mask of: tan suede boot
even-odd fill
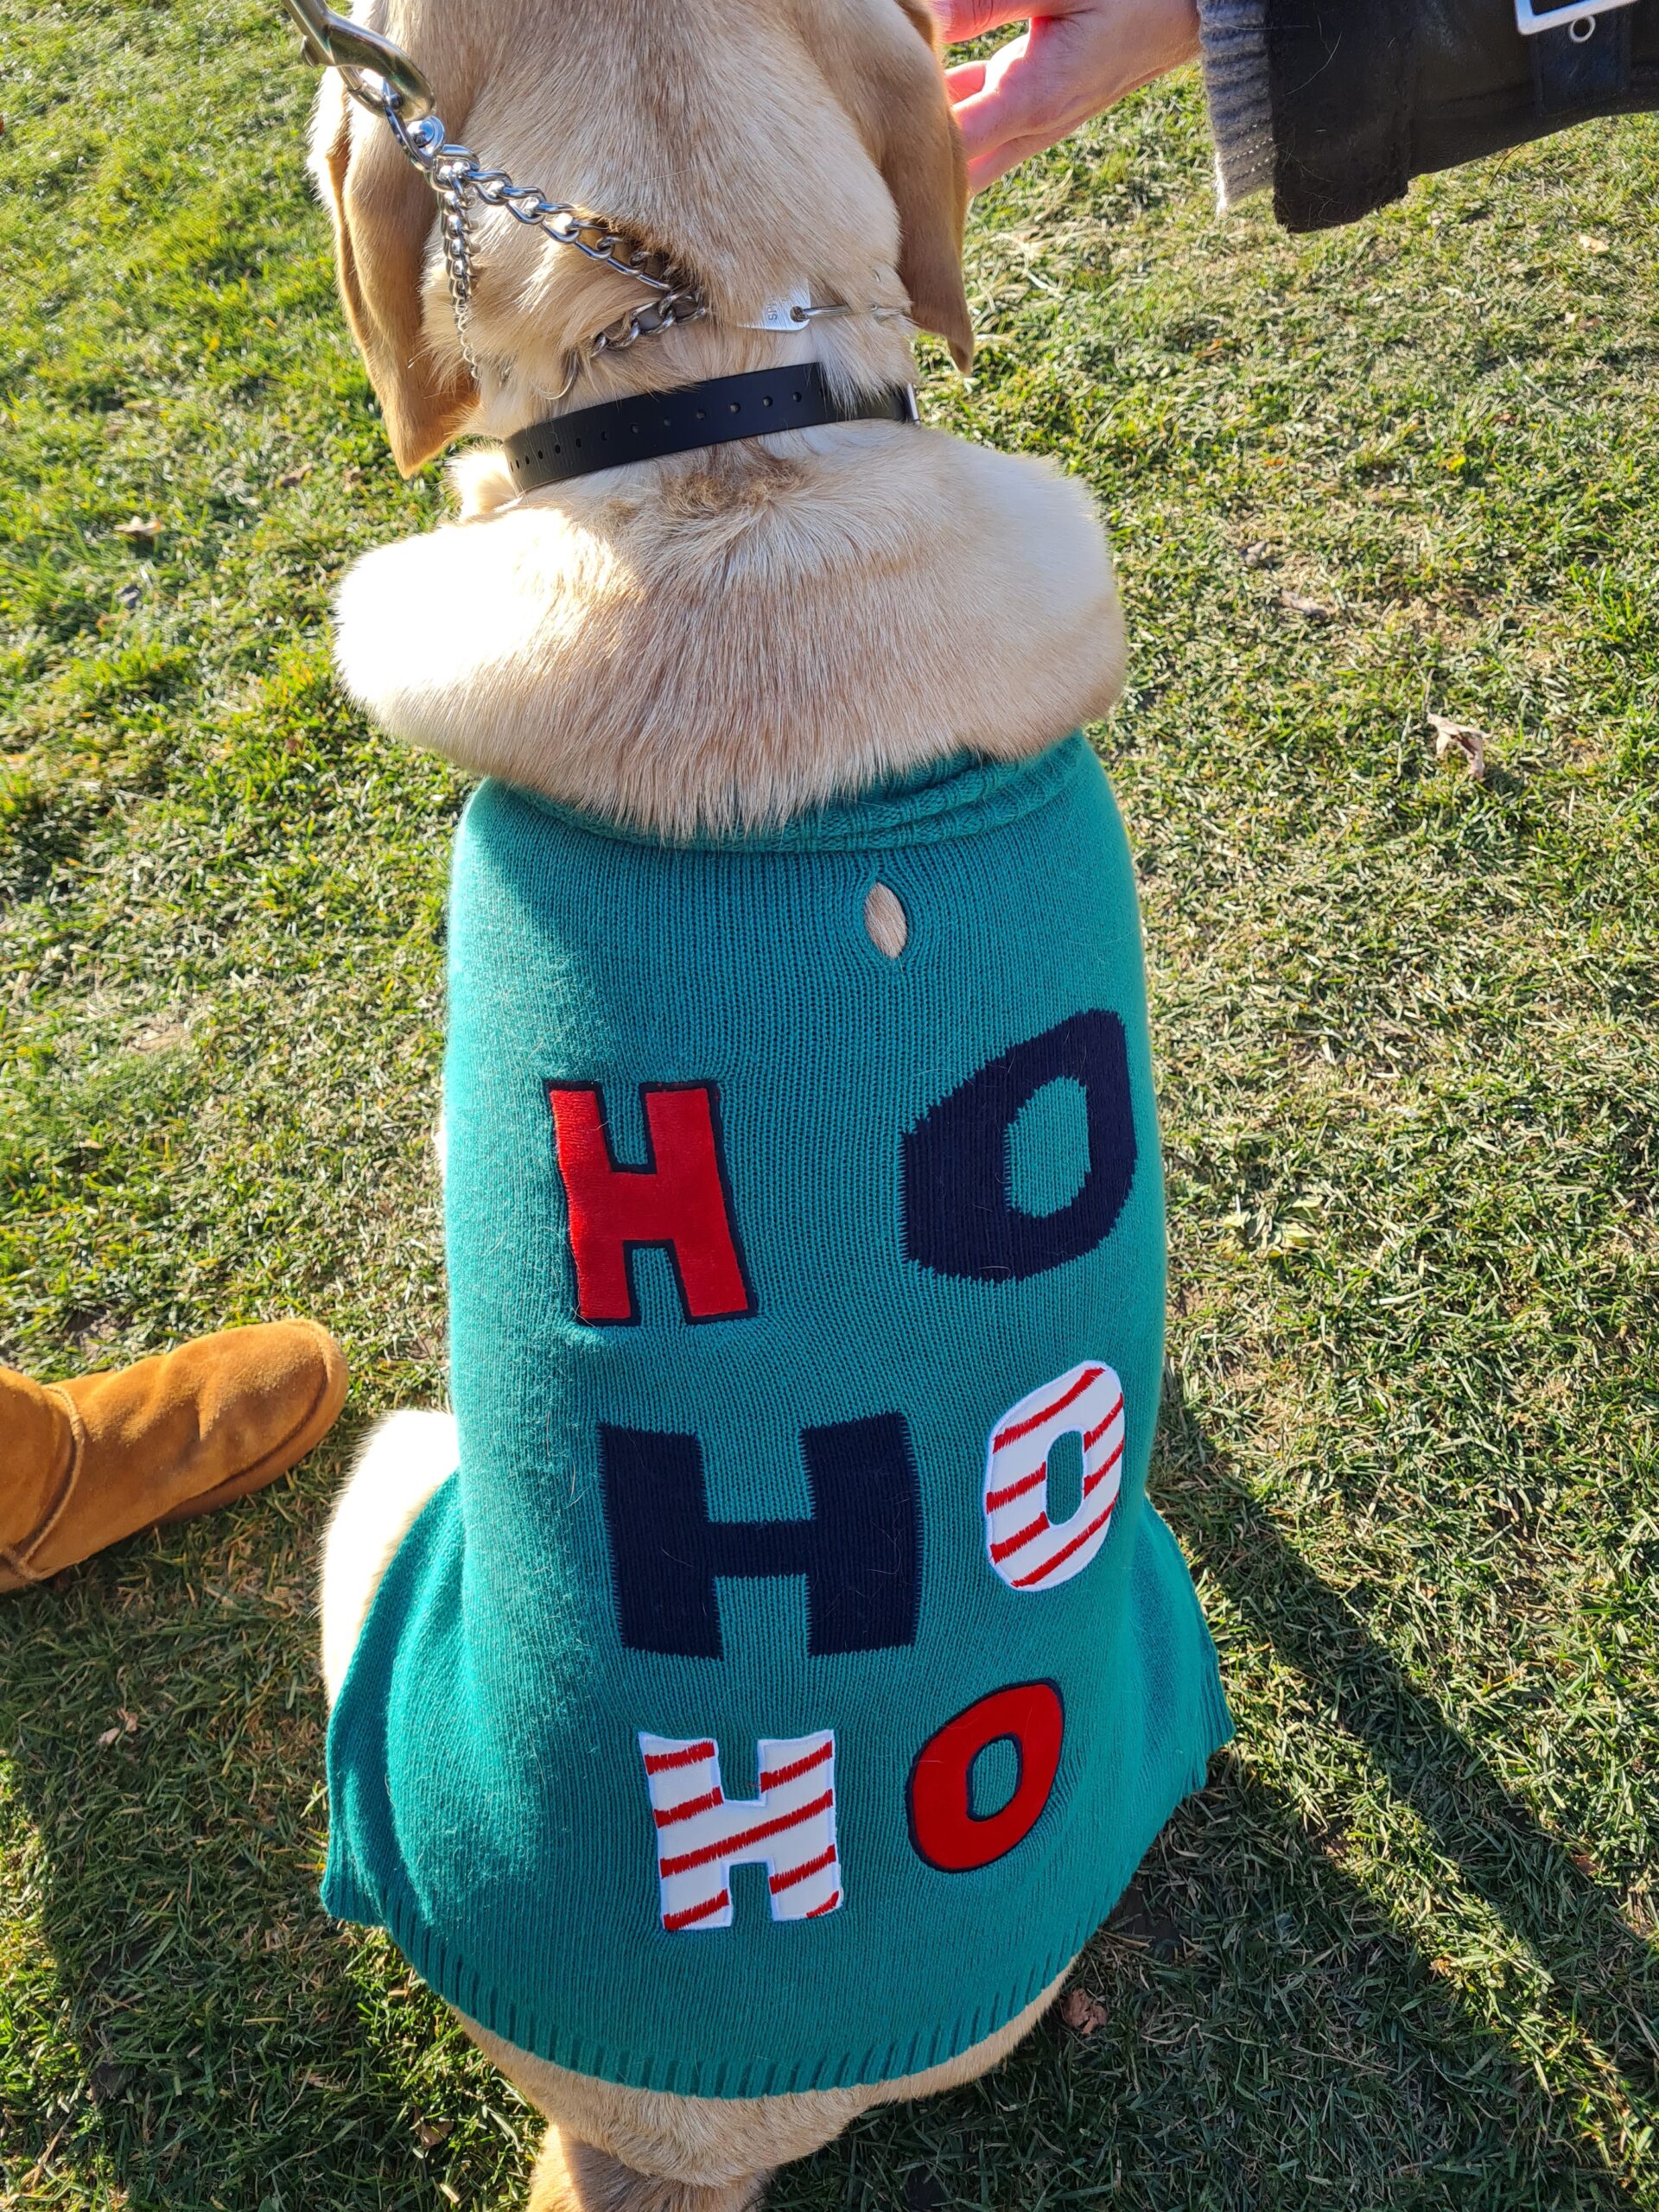
[[[293,1320],[219,1332],[123,1370],[47,1386],[0,1367],[0,1593],[28,1587],[140,1530],[204,1514],[266,1484],[296,1464],[328,1432],[344,1403],[347,1378],[343,1354],[329,1332],[310,1321]]]

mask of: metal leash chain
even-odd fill
[[[505,210],[518,222],[643,284],[652,296],[592,336],[590,355],[626,349],[639,340],[708,317],[712,310],[700,285],[664,256],[631,239],[625,228],[610,219],[583,215],[573,205],[550,200],[536,188],[517,185],[506,172],[482,168],[468,148],[448,142],[429,86],[416,64],[393,41],[331,11],[324,0],[282,0],[300,32],[304,58],[316,67],[337,68],[353,98],[386,123],[404,154],[423,176],[441,202],[440,232],[451,304],[462,358],[476,382],[480,370],[468,335],[474,276],[468,210],[474,199]],[[866,313],[879,321],[908,321],[906,309],[874,305],[861,310],[844,302],[817,305],[797,297],[766,310],[759,321],[738,327],[787,334],[822,318]]]
[[[440,232],[454,323],[462,360],[476,383],[480,372],[468,335],[472,289],[472,262],[464,188],[457,183],[441,188]],[[397,131],[396,110],[387,111],[387,120]],[[399,140],[407,148],[406,133]]]
[[[706,317],[709,310],[701,287],[662,255],[631,239],[621,226],[550,199],[536,188],[517,185],[506,172],[483,168],[467,147],[448,142],[429,84],[415,63],[394,41],[329,10],[325,0],[282,0],[300,31],[303,55],[316,67],[338,68],[351,96],[387,124],[402,151],[426,180],[441,202],[440,232],[451,302],[463,359],[476,380],[480,368],[468,335],[474,273],[468,208],[473,200],[505,209],[517,221],[645,285],[653,296],[595,335],[589,344],[594,353],[626,348],[643,338]]]
[[[382,114],[401,149],[428,181],[441,202],[440,232],[451,302],[463,359],[476,379],[480,370],[467,334],[474,282],[468,205],[474,200],[504,209],[520,223],[646,286],[653,296],[595,334],[589,343],[592,353],[621,349],[671,327],[703,319],[710,310],[701,289],[659,253],[630,240],[626,232],[604,218],[584,216],[569,204],[553,201],[534,188],[516,185],[507,172],[482,168],[468,148],[448,141],[441,118],[434,111],[405,124],[400,94],[388,85],[383,97],[367,101]]]

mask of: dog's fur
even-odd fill
[[[339,599],[338,657],[347,686],[385,728],[462,764],[667,836],[771,821],[962,749],[1004,759],[1033,753],[1111,703],[1121,681],[1122,631],[1105,544],[1085,497],[1055,470],[912,427],[862,421],[630,467],[516,499],[499,452],[476,453],[455,466],[460,520],[365,557]],[[921,0],[378,0],[359,14],[406,46],[430,78],[448,129],[519,181],[624,221],[702,282],[711,318],[589,361],[585,341],[639,299],[639,287],[494,215],[480,223],[473,333],[483,389],[464,366],[435,245],[435,201],[381,125],[327,80],[314,129],[313,168],[334,219],[341,292],[401,468],[410,473],[463,431],[501,437],[550,414],[627,391],[816,358],[841,391],[877,390],[914,373],[903,323],[857,315],[782,338],[734,327],[792,294],[908,309],[967,366],[972,341],[960,261],[964,169]],[[574,2076],[467,2024],[486,2051],[552,2120],[531,2205],[622,2212],[735,2212],[756,2199],[771,2167],[822,2145],[869,2105],[950,2086],[995,2065],[1050,2002],[1058,1982],[995,2035],[925,2075],[862,2088],[760,2099],[695,2099]],[[328,1693],[336,1695],[378,1580],[422,1504],[456,1464],[449,1416],[402,1414],[372,1437],[339,1505],[325,1556],[322,1635]]]

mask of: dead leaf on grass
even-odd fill
[[[22,2202],[22,2193],[31,2189],[36,2180],[47,2174],[57,2151],[69,2130],[72,2120],[67,2119],[59,2128],[34,2166],[23,2175],[15,2201]]]
[[[1581,232],[1578,236],[1578,243],[1581,249],[1591,255],[1599,257],[1605,255],[1611,250],[1609,240],[1602,237]]]
[[[143,518],[134,516],[114,528],[111,535],[147,549],[152,546],[162,533],[163,526],[159,518],[154,517]]]
[[[1109,2016],[1106,2008],[1091,1993],[1075,1986],[1065,1993],[1060,2005],[1060,2016],[1065,2024],[1081,2037],[1086,2037],[1105,2024]]]
[[[1287,592],[1281,594],[1281,602],[1286,608],[1300,614],[1311,620],[1325,621],[1332,619],[1334,609],[1327,604],[1309,597]]]
[[[1486,747],[1494,741],[1489,734],[1475,726],[1457,723],[1443,716],[1431,713],[1427,718],[1435,734],[1434,747],[1436,762],[1440,765],[1452,759],[1461,760],[1469,776],[1478,781],[1485,774]]]
[[[146,1053],[169,1050],[186,1041],[190,1034],[188,1020],[172,1017],[160,1017],[146,1025],[131,1037],[130,1048],[137,1052]]]

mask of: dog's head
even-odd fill
[[[805,283],[820,297],[903,308],[967,367],[973,343],[961,268],[967,177],[959,138],[950,118],[926,0],[365,0],[358,17],[403,44],[427,75],[449,134],[520,182],[620,221],[698,280],[718,321],[738,325]],[[341,294],[401,470],[415,470],[474,417],[479,395],[459,350],[435,242],[436,201],[379,119],[351,103],[335,77],[326,79],[313,134],[313,169],[334,216]],[[477,221],[474,340],[480,357],[516,365],[534,385],[559,390],[563,363],[643,296],[626,276],[550,245],[499,210]],[[654,361],[613,356],[614,389],[661,372],[665,359],[698,359],[692,331],[636,349]]]

